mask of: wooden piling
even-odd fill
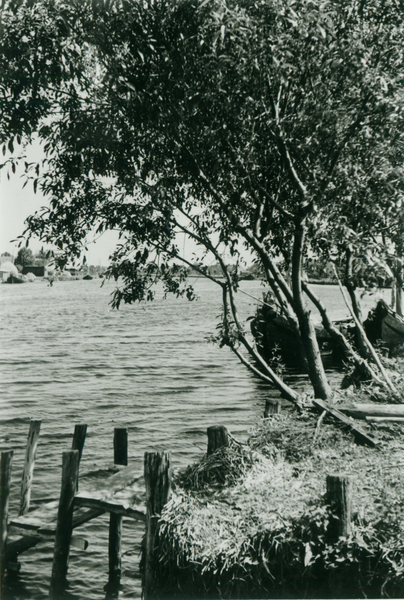
[[[119,582],[121,574],[121,555],[122,533],[122,516],[110,512],[109,529],[109,546],[108,550],[109,556],[109,585],[115,585]],[[128,465],[128,432],[127,428],[114,428],[114,463],[118,465]]]
[[[79,454],[79,463],[81,459],[87,432],[87,424],[76,424],[75,426],[72,443],[72,450],[78,450]]]
[[[264,418],[267,418],[271,415],[276,414],[280,414],[281,412],[281,404],[279,401],[275,401],[267,398],[264,413]]]
[[[114,428],[114,464],[127,466],[128,462],[128,428]]]
[[[78,450],[79,454],[79,466],[81,459],[82,455],[87,431],[87,424],[76,424],[75,426],[72,443],[72,450]],[[79,481],[77,477],[77,492],[79,488]]]
[[[53,563],[49,595],[52,600],[59,600],[63,594],[66,584],[66,580],[70,545],[72,530],[73,510],[74,498],[76,493],[79,468],[79,450],[71,450],[63,453],[62,476],[61,490],[59,504],[55,537],[55,541]]]
[[[212,426],[207,429],[208,440],[207,455],[210,455],[218,449],[218,448],[229,445],[229,439],[228,430],[223,426]]]
[[[3,578],[6,568],[6,555],[8,531],[8,511],[10,490],[11,470],[13,451],[1,452],[0,459],[0,591],[2,586]]]
[[[156,597],[157,589],[155,573],[154,557],[155,541],[158,525],[158,520],[164,506],[170,498],[171,492],[171,460],[169,452],[146,452],[144,459],[144,472],[146,488],[146,537],[145,560],[145,571],[143,592],[144,600],[150,600]]]
[[[41,420],[31,420],[27,441],[27,445],[26,454],[22,478],[21,491],[21,499],[20,503],[19,516],[21,516],[28,512],[30,504],[32,482],[35,462],[35,458],[37,447],[41,424]]]
[[[326,480],[327,496],[327,501],[331,509],[332,515],[330,521],[328,533],[330,538],[335,540],[339,537],[349,537],[351,530],[352,492],[352,482],[349,476],[335,475],[328,475]]]

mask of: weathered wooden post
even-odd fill
[[[75,426],[72,443],[72,450],[78,450],[79,454],[79,462],[80,462],[82,455],[83,450],[86,437],[87,430],[88,424],[76,424]]]
[[[31,420],[27,441],[27,445],[26,454],[22,478],[21,491],[21,499],[20,503],[19,516],[23,515],[29,510],[32,484],[36,453],[41,424],[41,420]]]
[[[271,415],[276,414],[280,414],[281,412],[281,404],[279,401],[275,401],[267,398],[264,413],[264,418],[267,418]]]
[[[79,454],[79,466],[81,459],[82,455],[87,431],[87,424],[76,424],[75,426],[72,443],[72,450],[78,450]],[[79,487],[79,479],[77,478],[77,492]]]
[[[128,462],[128,428],[114,428],[114,464],[127,466]]]
[[[208,441],[207,454],[208,456],[215,452],[219,448],[225,446],[229,446],[229,437],[227,428],[223,426],[212,426],[207,429]]]
[[[53,563],[50,587],[50,598],[53,600],[60,600],[63,594],[66,585],[66,581],[70,544],[72,533],[73,507],[77,486],[79,467],[79,450],[71,450],[63,453],[62,476],[61,490],[59,504],[55,537],[55,541]]]
[[[8,511],[10,490],[11,470],[13,451],[1,452],[0,459],[0,591],[3,584],[3,579],[6,568],[6,555],[7,547],[8,525]]]
[[[349,537],[351,530],[352,492],[352,482],[349,476],[335,475],[328,475],[326,481],[327,497],[327,501],[331,509],[332,515],[330,521],[328,533],[331,539],[335,540],[339,537]]]
[[[145,565],[144,586],[143,590],[144,596],[144,600],[150,600],[156,597],[157,586],[156,581],[154,559],[155,539],[157,531],[159,517],[164,506],[170,498],[171,492],[171,460],[169,452],[146,452],[144,458],[144,472],[146,488],[146,534]]]
[[[121,575],[121,551],[122,529],[122,516],[118,515],[114,513],[110,513],[109,530],[109,585],[114,585],[118,583]],[[114,428],[114,463],[118,465],[128,465],[128,432],[127,428]]]

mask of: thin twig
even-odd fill
[[[321,414],[317,422],[316,429],[314,433],[312,444],[312,448],[313,447],[316,441],[316,439],[320,430],[320,428],[325,416],[327,413],[328,412],[324,410]]]

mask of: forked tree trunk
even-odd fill
[[[303,253],[305,237],[305,227],[304,222],[300,221],[296,226],[293,249],[292,272],[292,283],[293,297],[295,304],[295,310],[298,318],[300,329],[300,334],[307,360],[309,375],[314,391],[315,397],[325,400],[332,397],[332,391],[327,379],[323,364],[314,326],[310,312],[307,308],[303,295],[302,284],[303,260]]]

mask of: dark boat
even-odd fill
[[[280,353],[282,359],[288,363],[294,360],[302,360],[301,346],[292,326],[276,304],[265,303],[257,309],[256,315],[251,322],[251,328],[259,353],[266,359],[270,359],[275,355]],[[379,300],[375,308],[370,311],[366,320],[363,325],[368,339],[373,343],[381,340],[385,346],[391,348],[400,344],[404,344],[404,319],[392,310],[383,300]],[[321,325],[316,325],[315,330],[322,358],[328,357],[338,361],[344,358],[340,348]],[[332,322],[344,335],[353,338],[355,331],[355,326],[351,318]]]
[[[266,303],[257,309],[256,315],[251,322],[251,330],[257,345],[258,352],[265,358],[270,359],[278,352],[281,356],[285,361],[298,360],[302,360],[302,353],[300,341],[297,337],[293,327],[285,315],[283,315],[277,305],[270,305]],[[315,325],[316,336],[322,357],[336,357],[340,352],[335,342],[324,328],[320,325]],[[338,326],[343,333],[347,333],[352,325],[352,321],[349,319],[333,323]]]
[[[375,308],[370,311],[367,318],[364,322],[364,329],[369,340],[374,343],[380,340],[387,346],[391,347],[404,344],[404,318],[398,315],[395,311],[390,308],[384,300],[380,299]]]

